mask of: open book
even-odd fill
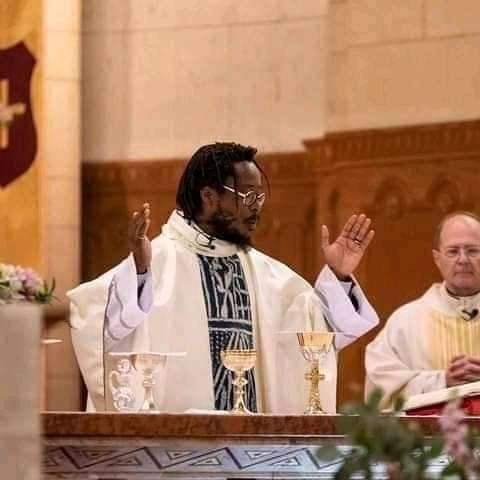
[[[407,399],[403,408],[406,413],[410,415],[432,415],[439,414],[446,403],[459,397],[463,399],[461,407],[470,415],[480,415],[480,381],[469,383],[426,393],[412,396]]]

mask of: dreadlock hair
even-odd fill
[[[224,191],[223,185],[228,177],[233,177],[235,190],[237,190],[237,178],[234,167],[237,162],[250,162],[257,166],[269,189],[269,181],[264,171],[255,159],[257,149],[235,143],[219,142],[200,147],[192,156],[183,173],[178,186],[176,198],[177,209],[181,210],[185,219],[195,221],[202,208],[202,202],[200,194],[201,189],[208,186],[220,193]]]

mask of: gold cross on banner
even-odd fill
[[[23,115],[26,111],[26,105],[23,103],[16,103],[9,106],[9,81],[3,78],[0,82],[0,149],[6,149],[9,144],[9,127],[15,116]]]

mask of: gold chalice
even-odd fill
[[[329,351],[332,345],[335,334],[330,332],[309,331],[311,332],[297,332],[297,337],[303,357],[309,362],[309,370],[305,375],[305,379],[309,385],[309,392],[307,405],[305,410],[305,414],[324,414],[320,401],[319,390],[319,382],[325,379],[325,374],[320,371],[320,367],[324,362]]]
[[[230,413],[237,414],[253,414],[246,406],[244,398],[244,390],[248,382],[245,377],[245,372],[254,367],[256,359],[256,350],[252,349],[233,349],[220,352],[222,362],[226,368],[234,373],[233,385],[234,389],[234,406]]]

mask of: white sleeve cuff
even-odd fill
[[[135,264],[131,254],[129,257],[122,262],[116,270],[110,285],[107,304],[105,314],[105,338],[107,345],[111,345],[123,339],[145,321],[153,303],[153,293],[151,272],[149,271],[142,275],[144,279],[138,279]],[[143,284],[140,291],[138,286],[141,280]]]
[[[333,331],[337,333],[335,340],[335,344],[337,349],[343,348],[351,343],[377,325],[379,321],[378,317],[366,298],[357,282],[353,279],[354,284],[353,291],[356,298],[359,304],[359,311],[356,311],[349,296],[350,290],[352,286],[352,282],[340,282],[331,269],[326,265],[319,274],[315,283],[315,291],[324,306],[324,315],[327,322]]]

